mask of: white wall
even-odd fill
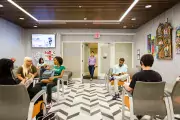
[[[134,38],[135,42],[135,61],[136,65],[139,65],[139,59],[138,61],[136,56],[137,52],[137,49],[140,49],[141,55],[147,53],[147,35],[150,34],[153,36],[156,36],[156,30],[160,22],[161,23],[165,23],[168,17],[169,20],[168,21],[172,24],[173,30],[173,60],[158,60],[156,59],[154,64],[153,69],[159,71],[162,76],[164,81],[168,82],[172,82],[176,77],[180,75],[180,55],[176,54],[175,51],[175,37],[176,27],[180,26],[180,3],[175,6],[157,17],[144,25],[138,29]]]
[[[12,23],[0,18],[0,47],[1,45],[0,50],[0,58],[9,58],[13,57],[16,58],[17,61],[16,61],[15,65],[21,65],[23,61],[24,55],[24,48],[23,44],[24,44],[21,38],[22,38],[23,33],[23,29],[20,27],[16,25],[15,25]]]
[[[94,38],[93,34],[97,33],[95,32],[106,33],[135,33],[135,30],[131,30],[115,29],[109,30],[111,29],[26,29],[24,34],[24,38],[23,38],[25,42],[25,53],[27,56],[31,56],[38,51],[42,52],[48,49],[44,49],[32,48],[31,45],[31,38],[32,34],[57,34],[56,41],[56,48],[49,50],[55,50],[57,55],[61,56],[61,45],[62,41],[88,41],[105,42],[110,42],[125,41],[129,41],[127,42],[133,41],[133,36],[116,35],[110,36],[112,35],[101,35],[100,39],[94,39]],[[67,34],[76,33],[87,33],[87,35],[68,35],[63,33],[69,33]],[[90,33],[93,33],[92,35],[88,34]]]

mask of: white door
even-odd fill
[[[113,55],[114,48],[114,44],[108,43],[98,43],[98,54],[99,52],[98,57],[98,66],[99,64],[98,71],[98,78],[100,79],[104,79],[104,77],[105,73],[107,73],[109,69],[110,68],[111,68],[114,63],[114,53]]]
[[[90,48],[89,48],[87,43],[82,43],[82,76],[84,76],[89,75],[88,64],[88,59],[90,55]]]

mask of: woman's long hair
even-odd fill
[[[26,63],[29,59],[29,62],[31,59],[31,61],[33,60],[29,57],[25,57],[24,60],[24,64],[22,65],[24,78],[27,74],[28,76],[28,72],[31,68],[31,66],[27,67]]]
[[[42,58],[43,57],[39,58],[39,64],[43,64],[44,63],[44,59]],[[43,60],[43,62],[40,61]]]
[[[0,59],[0,79],[3,78],[14,78],[12,76],[13,62],[13,61],[9,59],[3,58],[4,59]]]

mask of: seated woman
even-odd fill
[[[48,65],[45,63],[43,58],[39,58],[39,61],[37,65],[37,69],[39,70],[40,68],[40,80],[41,78],[43,73],[47,68],[48,70]]]
[[[16,82],[21,83],[19,82],[23,81],[27,82],[26,81],[31,79],[32,81],[37,75],[37,70],[35,66],[33,65],[32,64],[32,59],[29,57],[25,57],[24,60],[24,64],[18,68],[17,73],[17,75],[18,81]],[[34,87],[33,89],[33,84],[32,82],[28,88],[27,89],[31,100],[42,88],[40,87]]]
[[[47,103],[48,103],[47,107],[51,107],[52,93],[52,87],[56,86],[57,84],[57,82],[58,78],[62,78],[64,73],[65,68],[66,67],[62,66],[63,62],[63,59],[60,57],[56,56],[54,59],[54,66],[53,70],[54,72],[54,76],[49,78],[50,79],[45,80],[41,80],[41,82],[36,84],[35,86],[42,86],[40,87],[45,86],[47,86]]]
[[[12,60],[3,58],[4,59],[0,59],[0,85],[14,85],[18,84],[13,78],[12,73],[13,65],[13,61]],[[25,82],[25,80],[23,80],[22,79],[21,84],[24,84]]]

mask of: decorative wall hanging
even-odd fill
[[[166,22],[165,24],[160,23],[156,32],[156,35],[157,43],[156,43],[158,47],[157,55],[157,59],[164,60],[171,60],[172,58],[172,28],[170,24],[171,23]]]
[[[177,26],[176,33],[176,53],[179,54],[180,54],[180,25],[178,28]]]
[[[152,36],[151,39],[151,53],[154,57],[156,54],[156,49],[155,40],[155,36]]]
[[[148,53],[151,53],[151,34],[147,35],[147,47]]]
[[[55,51],[49,50],[50,51],[45,51],[44,55],[45,53],[45,60],[47,60],[52,61],[55,56]]]

